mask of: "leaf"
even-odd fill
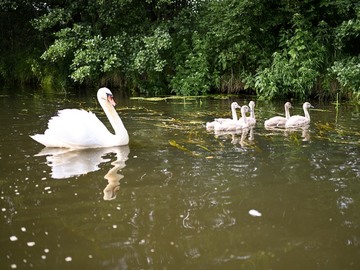
[[[169,144],[174,147],[178,149],[188,153],[194,156],[201,156],[201,155],[192,151],[191,151],[185,147],[179,144],[174,140],[169,140]]]
[[[205,146],[197,144],[197,146],[209,152],[214,152]]]
[[[179,144],[174,140],[169,140],[169,144],[174,147],[178,148],[179,150],[186,151],[190,152],[190,150],[189,150],[183,146]]]

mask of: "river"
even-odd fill
[[[283,114],[283,102],[256,101],[257,124],[252,130],[235,134],[218,134],[206,130],[205,123],[217,117],[230,117],[230,103],[235,100],[242,105],[250,102],[250,97],[214,97],[146,99],[120,99],[116,92],[117,109],[130,135],[130,145],[121,147],[70,151],[63,149],[45,149],[28,136],[46,130],[48,120],[62,108],[80,108],[93,111],[109,127],[107,120],[95,98],[95,93],[86,95],[56,94],[28,90],[14,91],[3,89],[0,98],[0,188],[0,229],[1,233],[0,268],[5,269],[273,269],[360,269],[360,154],[360,105],[344,102],[337,108],[334,104],[312,101],[311,120],[309,129],[296,131],[282,130],[265,130],[263,122],[270,117]],[[292,101],[292,114],[303,114],[300,102]]]

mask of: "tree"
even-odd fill
[[[355,74],[359,64],[358,59],[359,53],[358,46],[359,28],[355,27],[343,32],[344,27],[349,21],[351,25],[354,17],[358,17],[358,6],[357,1],[313,1],[309,0],[300,3],[292,2],[284,5],[284,9],[293,14],[290,27],[283,23],[278,49],[273,53],[271,64],[259,66],[255,79],[255,87],[260,97],[265,98],[297,97],[302,99],[312,96],[322,97],[333,96],[339,89],[331,87],[340,85],[340,89],[346,86],[354,93],[358,93],[359,85],[359,79]],[[348,66],[348,69],[344,68],[344,64]]]
[[[325,56],[326,51],[323,45],[319,42],[319,38],[312,33],[309,29],[308,22],[299,14],[294,14],[293,25],[293,30],[284,31],[281,41],[281,51],[273,53],[271,66],[263,69],[257,73],[255,86],[259,95],[264,98],[289,97],[295,97],[303,99],[311,95],[311,91],[320,75]]]
[[[48,6],[49,12],[33,21],[34,27],[44,33],[49,31],[54,33],[54,41],[41,57],[45,62],[58,64],[65,69],[64,77],[69,77],[76,83],[92,83],[102,81],[109,81],[116,84],[124,83],[131,88],[136,88],[141,92],[154,94],[158,83],[165,80],[160,76],[166,65],[164,55],[171,44],[171,40],[167,25],[162,20],[171,15],[163,5],[167,7],[173,1],[159,1],[156,5],[151,1],[106,0],[106,1],[95,0],[68,2],[60,4],[53,4]],[[147,86],[152,83],[153,89],[147,90]]]
[[[306,98],[310,96],[331,97],[338,93],[347,96],[351,93],[359,97],[360,80],[359,69],[359,48],[360,34],[358,1],[352,0],[309,0],[297,1],[239,0],[204,1],[182,0],[52,0],[44,2],[37,0],[3,0],[0,4],[1,41],[0,80],[34,81],[36,77],[42,84],[51,83],[61,87],[108,84],[130,90],[135,94],[158,95],[162,94],[195,95],[216,92],[238,93],[242,91],[255,91],[260,98],[283,98],[287,97]]]
[[[36,79],[34,75],[31,71],[31,65],[34,59],[40,56],[40,41],[37,35],[37,31],[31,26],[30,21],[37,16],[37,12],[38,1],[14,0],[1,0],[0,5],[0,81],[11,83],[16,81],[20,83],[25,83],[34,82]]]

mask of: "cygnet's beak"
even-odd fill
[[[111,104],[113,105],[111,106],[116,106],[116,104],[113,98],[113,95],[107,94],[107,99],[110,103]]]

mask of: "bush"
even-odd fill
[[[326,50],[324,46],[319,43],[317,38],[311,33],[310,28],[305,19],[300,14],[294,14],[294,31],[287,31],[282,35],[281,42],[281,46],[282,50],[273,54],[271,66],[258,71],[256,78],[255,87],[260,98],[265,99],[292,97],[303,99],[309,96],[320,74],[323,64]]]
[[[340,85],[340,91],[344,94],[347,92],[352,92],[358,99],[360,95],[360,57],[350,57],[339,61],[335,61],[333,67],[329,68],[330,76],[333,75]]]
[[[196,31],[193,35],[193,44],[194,52],[190,52],[186,57],[186,59],[184,63],[177,66],[175,75],[172,79],[170,85],[173,92],[178,95],[199,95],[206,94],[210,87],[209,72],[209,66],[206,57],[207,56],[205,43],[200,37]]]

